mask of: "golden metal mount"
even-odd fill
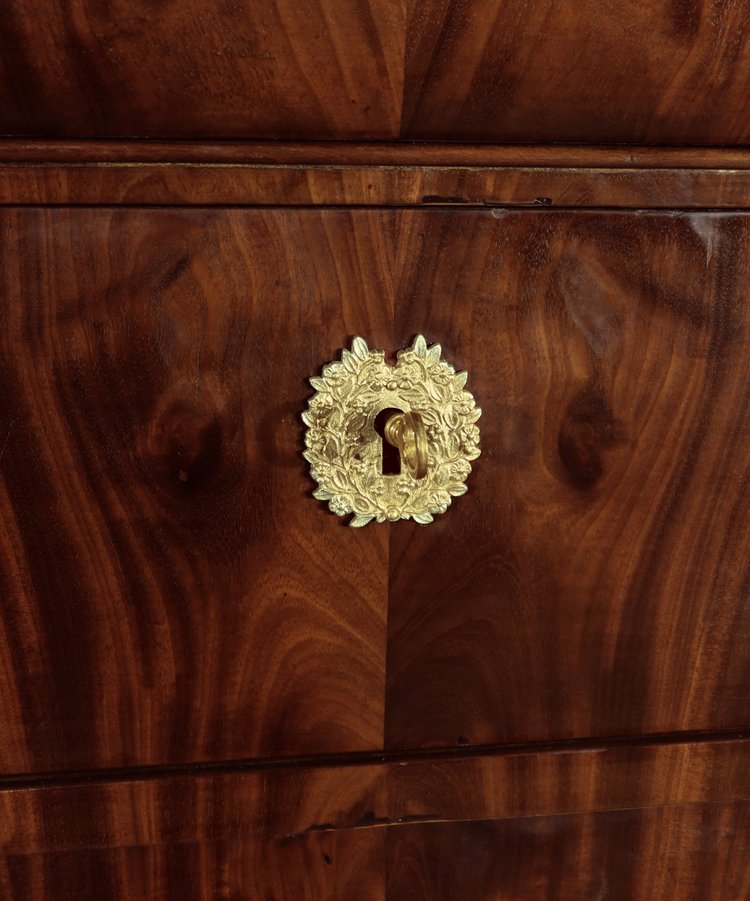
[[[309,379],[315,391],[302,418],[306,426],[304,457],[310,462],[312,478],[319,484],[313,496],[328,503],[330,510],[340,516],[354,514],[348,525],[358,527],[375,520],[380,522],[411,518],[423,524],[433,522],[433,515],[445,512],[454,497],[465,494],[472,461],[480,455],[477,421],[482,413],[466,388],[467,372],[458,372],[442,358],[439,344],[430,345],[418,334],[411,347],[398,352],[395,366],[386,362],[383,350],[370,350],[363,338],[354,337],[351,350],[342,349],[341,360],[324,365],[322,376]],[[383,473],[383,440],[376,430],[375,420],[383,410],[398,410],[387,420],[383,433],[387,442],[400,450],[401,473]]]

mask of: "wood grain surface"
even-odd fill
[[[533,144],[463,143],[412,141],[264,141],[242,140],[212,141],[188,140],[48,140],[9,138],[0,138],[0,163],[161,163],[206,163],[314,166],[476,167],[618,169],[703,169],[736,170],[750,169],[750,150],[746,147],[705,147],[597,144]]]
[[[437,746],[441,747],[746,728],[748,723],[748,491],[747,297],[750,222],[745,215],[459,211],[3,209],[0,352],[2,666],[8,688],[0,697],[0,768],[5,774]],[[350,531],[310,497],[299,417],[310,393],[306,381],[355,333],[393,352],[418,332],[440,341],[483,407],[483,453],[469,482],[469,494],[428,528],[409,523]]]
[[[4,901],[182,901],[368,901],[384,901],[386,831],[381,829],[308,835],[296,843],[281,842],[208,840],[194,843],[157,845],[0,857],[0,888]]]
[[[746,0],[697,0],[689,3],[672,0],[619,4],[588,0],[562,4],[552,0],[454,0],[432,0],[411,5],[407,26],[406,61],[401,136],[434,140],[632,142],[690,144],[744,144],[750,139],[750,6]]]
[[[744,0],[615,4],[512,0],[302,0],[181,2],[47,0],[39,9],[11,0],[0,19],[0,446],[0,897],[15,901],[257,901],[438,901],[443,899],[737,901],[750,895],[750,646],[750,456],[750,295],[750,155],[750,3]],[[440,343],[482,405],[482,450],[466,494],[428,529],[409,522],[351,531],[311,497],[299,416],[310,393],[307,381],[357,333],[391,353],[420,333]]]
[[[723,739],[712,736],[697,740],[660,739],[517,748],[396,755],[370,755],[362,762],[352,757],[269,764],[187,765],[172,768],[133,768],[127,773],[107,771],[4,780],[0,789],[0,851],[10,856],[164,844],[194,844],[217,839],[298,842],[307,835],[417,823],[472,821],[750,800],[749,740],[743,736]]]
[[[297,206],[320,205],[355,206],[462,206],[551,208],[716,209],[750,208],[750,170],[597,168],[509,166],[505,167],[277,165],[191,163],[106,163],[70,163],[0,164],[0,204],[47,205]]]
[[[4,5],[0,36],[0,134],[99,137],[212,137],[253,136],[261,138],[392,138],[398,136],[404,68],[404,13],[401,3],[387,0],[269,0],[260,4],[247,0],[193,0],[177,3],[151,3],[144,0],[115,0],[102,5],[85,0],[48,0],[31,8],[21,0],[12,0]]]
[[[550,145],[473,145],[410,143],[316,142],[37,141],[0,139],[0,204],[109,205],[201,205],[494,206],[658,209],[735,208],[750,207],[750,152],[741,148],[714,148]]]
[[[7,901],[58,901],[72,897],[79,901],[214,901],[225,898],[240,901],[442,901],[452,899],[534,901],[548,896],[563,901],[595,901],[612,898],[621,901],[739,901],[750,894],[750,803],[737,803],[504,821],[408,826],[311,834],[294,843],[212,841],[43,854],[0,858],[0,889]]]
[[[552,0],[424,0],[409,5],[401,0],[277,0],[260,4],[245,0],[155,4],[134,0],[97,4],[87,0],[48,0],[31,8],[20,0],[9,0],[0,29],[0,134],[43,137],[282,138],[343,140],[351,138],[504,141],[599,141],[692,144],[747,144],[750,137],[750,57],[748,0],[657,0],[621,5],[589,0],[561,4]]]
[[[537,901],[542,898],[553,898],[557,901],[644,901],[735,901],[750,897],[750,803],[665,808],[646,811],[619,811],[611,813],[396,828],[387,830],[387,901],[435,901],[464,898],[474,901]]]
[[[750,354],[748,350],[750,220],[740,214],[457,213],[402,213],[402,251],[394,345],[401,346],[416,332],[441,342],[449,360],[469,372],[469,385],[482,409],[482,454],[469,481],[469,494],[427,529],[404,523],[391,530],[386,715],[386,743],[397,748],[749,726],[748,687],[750,680],[748,577],[750,570],[750,456]]]
[[[382,746],[388,530],[348,531],[314,501],[301,453],[301,411],[311,390],[305,379],[336,353],[344,335],[361,332],[382,343],[390,335],[392,312],[380,231],[366,218],[216,212],[28,210],[2,212],[0,343],[0,591],[3,615],[0,621],[0,771],[12,772],[374,749]]]
[[[543,889],[567,891],[561,898],[597,898],[585,892],[606,874],[612,897],[620,899],[664,898],[673,901],[737,901],[748,878],[748,803],[731,803],[731,799],[750,799],[747,740],[691,742],[507,753],[344,766],[292,767],[95,782],[85,777],[75,784],[0,790],[0,888],[3,898],[138,901],[145,899],[297,899],[349,901],[387,899],[519,898],[536,901]],[[676,870],[673,895],[663,895],[665,874]],[[715,894],[692,894],[692,883]]]

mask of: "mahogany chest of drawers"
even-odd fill
[[[750,269],[750,19],[748,0],[652,3],[348,0],[56,2],[36,8],[11,0],[0,28],[0,588],[0,898],[63,901],[538,901],[738,901],[750,897]],[[462,494],[438,515],[350,527],[321,501],[304,454],[304,413],[325,368],[360,336],[391,361],[419,335],[440,348],[481,407],[479,448]],[[326,452],[335,463],[344,445],[331,440]]]

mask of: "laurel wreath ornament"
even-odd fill
[[[383,351],[369,349],[364,339],[355,336],[350,350],[342,349],[341,358],[324,366],[322,376],[309,379],[315,392],[302,416],[306,428],[304,456],[311,466],[311,476],[318,484],[313,496],[328,503],[329,510],[340,516],[354,514],[348,525],[359,528],[374,520],[381,522],[410,518],[422,524],[432,523],[434,515],[446,512],[453,498],[465,494],[472,461],[480,455],[478,420],[482,414],[471,393],[466,390],[467,372],[458,372],[443,359],[440,344],[428,346],[424,336],[418,335],[410,348],[399,351],[395,365],[388,364]],[[374,427],[377,414],[387,408],[420,412],[425,426],[429,451],[426,477],[416,480],[406,470],[395,476],[382,474],[382,443]]]

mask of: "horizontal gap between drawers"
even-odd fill
[[[282,769],[309,769],[394,764],[423,761],[457,760],[466,758],[601,751],[610,749],[641,748],[682,744],[706,744],[750,739],[750,730],[727,730],[723,731],[693,731],[555,741],[427,748],[408,750],[355,752],[321,755],[162,764],[32,774],[28,773],[0,776],[0,791],[45,787],[50,788],[82,784],[139,781],[172,777],[224,775]]]

